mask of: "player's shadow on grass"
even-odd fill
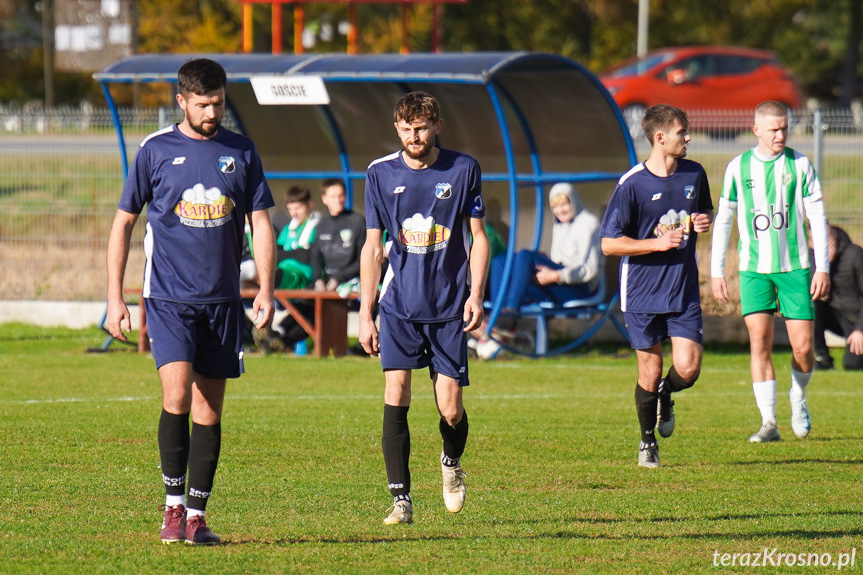
[[[751,461],[743,461],[729,462],[728,465],[743,466],[770,465],[789,465],[812,464],[833,464],[856,465],[863,465],[863,459],[831,459],[815,458],[811,459],[797,458],[795,459],[757,460]]]

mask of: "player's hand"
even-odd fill
[[[560,279],[559,271],[545,266],[537,265],[536,270],[535,279],[538,284],[544,286],[559,283]]]
[[[815,272],[812,279],[810,291],[812,301],[821,299],[825,299],[829,297],[830,283],[829,273],[825,272]]]
[[[704,233],[708,232],[711,222],[710,218],[707,214],[699,213],[695,213],[691,215],[691,219],[693,230],[697,233]]]
[[[126,343],[127,339],[125,333],[131,333],[130,314],[126,305],[122,300],[118,301],[109,301],[107,310],[105,323],[108,330],[112,337]],[[144,306],[143,297],[138,305]]]
[[[682,244],[683,238],[683,228],[677,228],[666,233],[656,239],[657,243],[657,249],[654,251],[667,251],[678,248]]]
[[[716,299],[725,303],[729,303],[727,284],[725,278],[714,277],[716,278],[711,278],[711,289],[713,294]]]
[[[472,331],[481,325],[484,311],[483,310],[482,304],[478,297],[470,296],[466,302],[464,308],[463,320],[465,324],[463,331],[468,332]]]
[[[853,330],[849,335],[846,340],[847,345],[848,344],[850,352],[856,355],[863,355],[863,331],[859,330]]]
[[[270,324],[274,316],[275,307],[272,294],[266,290],[260,289],[253,302],[252,317],[256,328],[260,329]]]
[[[326,291],[326,284],[323,279],[317,279],[314,284],[314,290],[317,291],[321,292],[322,291]]]
[[[361,317],[359,323],[359,342],[366,353],[374,357],[378,357],[379,353],[379,343],[378,332],[373,320],[370,317],[365,319]]]

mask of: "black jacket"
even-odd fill
[[[310,248],[310,264],[312,268],[313,276],[312,281],[334,277],[341,283],[360,276],[360,255],[366,236],[365,218],[349,210],[346,210],[335,217],[325,214],[316,228],[316,237]]]
[[[831,281],[830,296],[828,302],[832,308],[852,322],[855,330],[863,330],[863,248],[852,243],[847,233],[840,228],[833,226],[838,233],[836,255],[830,264],[830,277]]]

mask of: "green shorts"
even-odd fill
[[[810,269],[802,269],[789,272],[767,274],[763,273],[740,271],[740,293],[742,312],[743,316],[753,313],[764,312],[775,312],[777,308],[777,297],[779,310],[785,318],[803,320],[814,320],[814,305],[810,293]]]

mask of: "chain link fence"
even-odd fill
[[[0,300],[60,300],[97,301],[105,298],[105,246],[123,182],[118,138],[108,109],[86,108],[48,109],[0,108]],[[859,110],[824,110],[819,112],[795,111],[789,145],[809,156],[820,172],[829,220],[845,229],[856,243],[863,243],[863,116]],[[751,111],[725,110],[689,111],[693,137],[688,156],[705,166],[716,204],[727,161],[756,143],[751,131]],[[148,134],[180,119],[179,110],[159,109],[124,109],[119,112],[123,123],[127,158],[131,160],[140,141]],[[142,225],[136,225],[128,268],[126,286],[139,286],[143,270]],[[704,286],[708,281],[709,238],[703,238],[700,248]],[[647,158],[647,141],[636,141],[638,159]],[[734,249],[730,249],[727,269],[733,270],[736,263]],[[232,119],[226,117],[225,126],[235,128]],[[706,302],[713,299],[703,290]]]

